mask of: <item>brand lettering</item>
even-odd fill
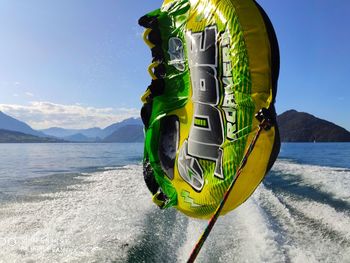
[[[236,120],[235,102],[233,91],[232,68],[230,56],[230,42],[229,33],[224,32],[221,36],[221,42],[218,41],[218,35],[216,26],[212,26],[207,28],[202,32],[195,33],[187,32],[186,39],[187,45],[189,66],[191,74],[192,94],[192,99],[194,106],[194,112],[192,125],[187,142],[183,144],[178,160],[178,166],[181,177],[191,185],[195,190],[200,191],[204,186],[203,171],[198,161],[198,158],[210,160],[216,162],[214,175],[219,178],[223,179],[222,160],[223,151],[220,147],[224,141],[225,136],[230,139],[234,139],[237,131]],[[218,78],[218,46],[219,42],[222,53],[222,77],[221,81],[223,85],[222,91],[221,90]],[[220,100],[221,92],[224,94],[224,101]],[[225,134],[224,121],[226,125],[226,135]]]

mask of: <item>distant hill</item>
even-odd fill
[[[120,128],[129,125],[143,125],[140,118],[129,118],[119,122],[115,123],[103,129],[97,127],[86,129],[67,129],[56,127],[40,130],[44,133],[48,135],[74,142],[98,142],[104,139],[109,136]]]
[[[45,137],[45,134],[42,133],[33,129],[28,125],[27,124],[12,117],[0,111],[0,129],[19,132],[32,135],[41,137]]]
[[[277,119],[279,126],[281,138],[281,141],[286,142],[350,142],[350,132],[343,128],[330,122],[316,117],[310,114],[303,112],[299,112],[295,110],[290,110],[283,113],[277,117]]]
[[[56,137],[61,138],[67,137],[75,135],[80,134],[88,138],[90,137],[94,138],[99,136],[99,134],[102,130],[102,129],[97,127],[86,129],[66,129],[57,127],[53,127],[51,128],[40,130],[40,131],[48,135]]]
[[[103,139],[107,137],[112,134],[120,128],[123,127],[130,125],[139,125],[143,126],[143,124],[140,118],[129,118],[119,122],[118,122],[108,126],[109,127],[104,128],[98,136],[99,137]]]
[[[121,127],[114,132],[103,140],[103,142],[117,142],[121,143],[136,142],[143,142],[144,138],[143,127],[142,125],[138,125],[130,124],[132,125],[128,125]]]
[[[53,138],[50,138],[40,137],[32,135],[19,132],[0,129],[0,143],[46,143],[65,142],[62,140],[57,139]]]

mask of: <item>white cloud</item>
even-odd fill
[[[34,94],[30,92],[25,92],[25,95],[29,97],[34,97]]]
[[[27,123],[35,129],[42,129],[51,127],[74,128],[82,128],[101,127],[103,128],[111,124],[130,117],[135,117],[139,116],[139,110],[131,108],[98,108],[79,105],[81,104],[66,105],[40,101],[34,101],[26,105],[0,104],[0,110],[11,116]]]

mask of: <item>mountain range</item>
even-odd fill
[[[14,131],[20,132],[26,134],[32,135],[40,137],[45,137],[45,134],[39,131],[32,129],[30,126],[25,123],[14,118],[0,111],[0,129]]]
[[[45,129],[39,131],[45,134],[51,136],[68,139],[71,138],[92,139],[98,139],[102,140],[116,131],[121,127],[128,125],[143,125],[140,118],[129,118],[119,122],[110,125],[103,129],[96,127],[85,129],[67,129],[56,127]]]
[[[25,123],[5,114],[0,111],[0,142],[107,142],[140,142],[144,141],[143,125],[140,118],[130,118],[113,124],[103,129],[97,127],[86,129],[67,129],[56,127],[40,130],[35,130]],[[350,132],[339,126],[326,120],[320,119],[310,114],[303,112],[299,112],[295,110],[290,110],[280,114],[277,118],[282,142],[350,142]]]
[[[97,127],[86,129],[67,129],[56,127],[40,130],[35,130],[25,123],[10,116],[0,111],[0,129],[9,133],[12,132],[17,132],[38,137],[39,142],[41,137],[43,142],[49,142],[53,141],[80,142],[122,142],[143,141],[143,125],[140,118],[130,118],[113,124],[103,129]],[[49,140],[49,138],[55,139],[57,140]],[[11,138],[16,135],[14,133]],[[4,134],[0,134],[1,137]],[[2,142],[4,142],[3,138]]]

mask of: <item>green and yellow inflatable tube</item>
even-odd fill
[[[252,0],[165,0],[162,7],[140,18],[139,24],[146,28],[143,38],[151,50],[153,59],[148,70],[153,80],[142,97],[143,105],[141,114],[145,127],[144,166],[144,175],[146,183],[153,196],[153,201],[162,208],[174,207],[189,216],[199,218],[208,218],[214,213],[230,183],[234,180],[238,168],[247,149],[254,137],[259,126],[259,121],[254,116],[259,110],[266,108],[274,125],[268,130],[264,130],[257,141],[221,213],[225,214],[243,203],[254,191],[271,167],[277,157],[280,146],[278,129],[275,123],[276,115],[274,105],[276,94],[279,69],[279,54],[277,40],[271,22],[260,6]]]

